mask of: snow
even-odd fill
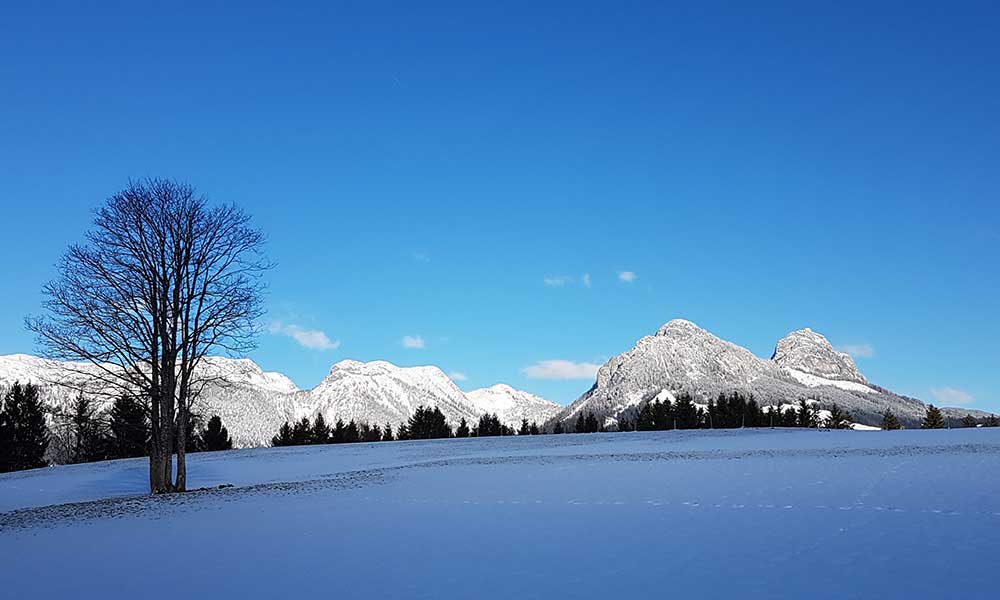
[[[501,422],[516,429],[521,425],[522,418],[541,425],[564,408],[540,397],[511,387],[505,384],[497,384],[488,388],[478,389],[466,392],[466,397],[480,415],[489,413],[498,415]]]
[[[742,598],[993,598],[995,593],[995,561],[1000,552],[1000,484],[1000,429],[876,432],[793,430],[682,431],[447,440],[232,451],[191,456],[190,471],[194,487],[231,483],[237,488],[152,499],[142,496],[146,467],[141,459],[61,467],[0,476],[0,556],[5,557],[0,590],[10,598],[64,598],[99,589],[103,598],[175,598],[179,589],[226,597],[301,597],[305,596],[439,598],[650,598],[675,597]]]
[[[877,390],[863,384],[851,381],[834,380],[821,377],[794,369],[789,368],[787,371],[792,377],[800,383],[808,387],[816,387],[829,386],[849,391],[873,394],[878,394]]]

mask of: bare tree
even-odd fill
[[[262,315],[262,275],[270,266],[261,253],[264,235],[250,224],[250,217],[234,205],[211,206],[188,185],[160,179],[132,182],[97,211],[93,229],[86,234],[87,243],[70,246],[58,265],[59,277],[45,286],[47,316],[26,321],[50,357],[85,362],[94,366],[80,371],[107,393],[132,393],[144,401],[151,427],[150,490],[156,493],[186,490],[185,446],[191,409],[206,381],[199,376],[199,365],[208,353],[241,354],[253,347],[256,320]],[[173,453],[177,454],[176,479],[173,473]]]

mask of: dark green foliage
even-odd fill
[[[780,427],[797,427],[799,422],[799,411],[789,407],[781,412]]]
[[[640,410],[636,420],[635,427],[637,431],[658,431],[662,430],[673,429],[673,407],[670,400],[661,401],[657,400],[652,400],[644,404]]]
[[[881,429],[886,430],[901,430],[902,426],[897,417],[887,408],[882,415]]]
[[[634,422],[623,416],[618,419],[617,430],[620,432],[634,431],[635,427]]]
[[[851,417],[850,413],[841,409],[838,404],[834,403],[830,410],[830,415],[826,421],[825,426],[830,429],[851,429]]]
[[[972,428],[976,427],[978,423],[975,418],[968,414],[966,414],[963,418],[962,422],[962,426],[966,428]]]
[[[292,445],[305,445],[311,443],[312,437],[312,429],[310,420],[308,417],[304,417],[294,425],[291,433]]]
[[[107,456],[107,449],[105,427],[104,421],[91,400],[80,394],[71,405],[68,420],[72,427],[73,445],[70,457],[70,462],[76,464],[104,460]]]
[[[553,434],[564,434],[565,430],[563,425],[561,421],[557,421],[553,428]]]
[[[496,414],[485,414],[480,419],[478,424],[471,435],[478,437],[487,437],[494,436],[513,435],[513,431],[507,426],[501,423]]]
[[[223,426],[221,419],[217,414],[210,418],[205,429],[201,435],[201,442],[200,446],[203,451],[221,451],[233,449],[233,443],[228,432],[227,428]]]
[[[813,428],[818,427],[818,420],[819,422],[817,411],[806,399],[800,399],[799,408],[796,415],[797,419],[796,426],[802,428]]]
[[[465,418],[463,417],[455,431],[455,437],[460,438],[465,438],[470,437],[471,432],[467,422]]]
[[[326,444],[331,442],[331,431],[329,426],[326,422],[321,411],[317,416],[312,427],[310,443],[313,444]]]
[[[271,443],[272,447],[281,447],[294,445],[293,429],[289,422],[286,421],[279,429],[279,433],[272,438]]]
[[[576,433],[595,433],[601,431],[601,428],[597,418],[592,411],[585,414],[581,413],[576,422],[574,429]]]
[[[393,431],[391,424],[387,423],[383,429],[382,441],[394,441],[395,439]]]
[[[539,435],[540,431],[539,427],[536,422],[532,421],[529,427],[529,434],[532,435]]]
[[[674,420],[676,423],[675,428],[680,429],[691,429],[698,428],[700,424],[697,407],[694,404],[692,397],[688,393],[683,393],[677,397],[674,407]]]
[[[405,441],[411,439],[410,433],[408,427],[406,423],[401,423],[398,428],[396,435],[396,439],[400,441]]]
[[[995,414],[991,414],[986,420],[984,427],[996,427],[1000,426],[1000,420]]]
[[[411,439],[430,439],[447,438],[452,436],[452,431],[440,409],[436,407],[432,409],[419,406],[408,421],[407,427]]]
[[[128,458],[145,456],[147,451],[150,437],[149,423],[145,408],[142,403],[133,396],[127,394],[119,397],[115,400],[110,412],[110,416],[108,424],[108,438],[107,442],[109,458]]]
[[[370,426],[366,423],[362,423],[358,425],[358,436],[360,442],[377,442],[382,440],[382,431],[379,425]]]
[[[530,435],[530,427],[529,423],[526,419],[522,419],[521,425],[517,432],[517,435]]]
[[[945,427],[945,424],[943,416],[939,409],[933,405],[929,405],[926,410],[926,413],[921,425],[921,429],[941,429]]]
[[[38,395],[38,390],[32,383],[22,386],[16,382],[3,398],[3,407],[0,413],[0,422],[3,430],[0,451],[0,466],[6,471],[13,471],[43,467],[47,464],[44,457],[49,444],[49,432],[46,424],[43,407]]]

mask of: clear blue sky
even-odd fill
[[[1000,410],[1000,34],[1000,12],[989,3],[857,3],[854,7],[759,3],[489,3],[317,3],[314,7],[193,2],[184,8],[72,3],[59,6],[10,4],[0,20],[0,354],[37,351],[21,320],[40,309],[40,288],[68,243],[81,239],[93,209],[131,177],[164,176],[188,181],[213,200],[238,202],[267,230],[272,259],[266,332],[252,357],[266,369],[284,371],[304,388],[318,383],[333,362],[346,358],[432,365],[467,375],[466,390],[503,381],[566,404],[593,381],[531,378],[523,369],[547,359],[600,364],[671,318],[684,317],[765,357],[787,331],[809,326],[855,352],[860,367],[874,383],[931,401]],[[548,374],[587,375],[583,364],[548,369]],[[420,337],[424,348],[405,348],[403,336]]]

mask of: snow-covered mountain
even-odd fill
[[[856,422],[876,425],[887,407],[906,423],[913,425],[923,417],[925,405],[918,400],[898,395],[869,383],[848,355],[836,351],[823,336],[808,329],[793,332],[778,342],[772,360],[762,359],[746,349],[717,337],[688,321],[677,319],[662,326],[655,335],[642,337],[632,349],[611,359],[599,370],[596,381],[591,389],[557,415],[556,420],[571,422],[582,412],[593,412],[601,419],[614,419],[634,409],[657,394],[687,391],[704,402],[720,393],[737,390],[752,393],[761,405],[791,403],[803,398],[816,399],[824,407],[837,403],[852,413]]]
[[[497,384],[491,387],[474,390],[466,393],[468,400],[475,406],[478,414],[488,413],[497,415],[501,422],[517,429],[523,419],[542,424],[557,414],[563,407],[540,397],[511,387],[505,384]]]
[[[219,415],[231,433],[237,446],[246,447],[266,445],[284,422],[322,414],[331,424],[340,419],[397,427],[408,419],[418,406],[439,407],[453,427],[464,417],[472,427],[485,412],[497,413],[503,422],[515,427],[524,418],[541,422],[553,416],[561,407],[537,397],[505,386],[465,393],[438,368],[433,366],[399,367],[384,361],[363,362],[347,360],[336,363],[321,384],[310,390],[299,390],[290,379],[280,373],[264,371],[251,360],[209,357],[198,367],[198,377],[203,383],[195,411],[203,415]],[[86,363],[66,363],[21,354],[0,357],[0,389],[17,381],[39,384],[46,402],[56,408],[66,407],[81,390],[107,406],[117,394],[113,387],[93,383],[102,369]]]

